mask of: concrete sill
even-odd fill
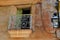
[[[26,30],[8,30],[8,32],[10,35],[10,37],[30,37],[30,35],[32,32],[32,30],[28,29],[24,29]]]

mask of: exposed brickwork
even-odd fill
[[[53,31],[53,25],[51,24],[52,22],[51,21],[51,17],[49,16],[51,16],[48,12],[44,10],[42,14],[43,18],[42,16],[44,26],[46,30],[46,31],[50,33],[50,31]]]

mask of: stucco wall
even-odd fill
[[[16,11],[16,8],[13,6],[9,6],[11,7],[0,7],[0,29],[1,33],[3,31],[9,31],[7,30],[8,28],[8,24],[9,18],[11,15],[15,15]]]

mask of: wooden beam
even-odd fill
[[[33,6],[31,5],[19,5],[14,7],[18,8],[27,8]]]
[[[9,5],[15,5],[26,4],[34,4],[39,2],[40,4],[41,0],[0,0],[0,6]]]

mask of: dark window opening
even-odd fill
[[[22,14],[30,14],[31,8],[25,8],[21,10],[23,11]]]
[[[19,26],[21,29],[30,29],[30,18],[31,18],[30,11],[31,11],[31,8],[22,8],[21,10],[20,9],[18,9],[19,12],[20,13],[20,16],[21,18],[20,18],[21,22],[19,23]],[[22,11],[21,11],[22,10]],[[22,13],[21,13],[22,12]]]
[[[21,29],[29,29],[30,27],[30,15],[23,15],[21,21]]]
[[[10,22],[8,29],[19,29],[17,30],[22,29],[30,29],[31,27],[31,22],[30,24],[31,20],[31,15],[30,11],[31,13],[31,8],[17,8],[17,12],[16,16],[12,16],[11,15],[10,20],[9,24]]]

